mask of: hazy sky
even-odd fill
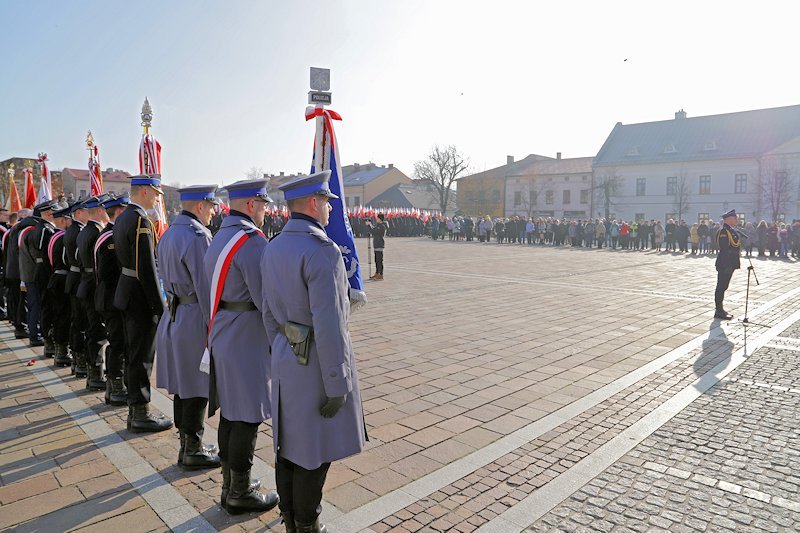
[[[595,155],[614,124],[669,119],[682,107],[692,116],[800,103],[797,30],[799,2],[500,1],[335,0],[313,1],[79,1],[1,0],[0,5],[0,95],[3,107],[0,135],[0,160],[47,151],[53,168],[86,166],[85,131],[91,129],[101,150],[101,165],[136,172],[140,125],[139,111],[147,95],[155,113],[153,132],[163,145],[163,171],[165,183],[231,183],[256,166],[268,172],[308,171],[314,126],[304,121],[310,65],[332,68],[333,108],[344,116],[337,129],[343,163],[393,163],[408,174],[434,144],[454,144],[467,155],[476,172],[503,164],[508,154],[521,158],[530,153],[575,157]]]

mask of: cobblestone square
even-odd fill
[[[404,239],[387,240],[385,281],[367,282],[368,306],[352,315],[351,329],[370,440],[364,453],[332,465],[326,486],[323,517],[331,531],[390,531],[651,530],[796,530],[800,508],[796,430],[798,385],[796,356],[800,349],[800,269],[792,260],[754,260],[761,285],[751,287],[749,314],[754,326],[713,321],[714,257],[679,254]],[[141,436],[126,432],[124,409],[107,407],[101,394],[86,392],[84,384],[19,342],[5,324],[0,331],[1,412],[0,526],[31,530],[69,515],[74,528],[111,525],[122,513],[142,513],[142,530],[160,530],[193,524],[198,530],[283,530],[275,511],[259,516],[229,517],[217,504],[222,477],[218,471],[184,472],[174,464],[179,442],[172,432]],[[256,469],[267,486],[274,485],[271,429],[265,423],[258,438]],[[725,307],[739,319],[744,311],[746,271],[735,272]],[[125,504],[107,515],[82,516],[80,502],[103,502],[115,497]],[[170,398],[158,393],[152,405],[171,415]],[[147,468],[140,472],[120,458],[127,454]],[[217,420],[210,418],[205,440],[214,440]],[[366,241],[360,241],[360,258],[368,274]],[[110,437],[87,424],[106,424]]]

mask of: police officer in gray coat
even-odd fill
[[[271,344],[272,362],[273,432],[276,457],[276,483],[281,500],[280,507],[288,531],[293,521],[297,532],[314,532],[327,530],[319,522],[323,485],[331,462],[359,453],[365,444],[366,436],[354,355],[348,330],[349,306],[349,286],[341,253],[338,247],[325,233],[331,209],[328,199],[337,197],[329,191],[329,170],[314,175],[301,177],[280,187],[287,201],[292,216],[281,232],[265,249],[261,263],[263,279],[263,318]]]
[[[178,189],[183,211],[175,218],[158,243],[159,271],[167,294],[168,310],[160,319],[156,339],[156,348],[159,358],[157,368],[157,386],[173,394],[174,422],[179,431],[180,443],[178,463],[188,470],[220,467],[219,455],[202,447],[204,414],[208,404],[209,375],[199,369],[208,331],[210,288],[204,266],[204,257],[212,238],[207,226],[219,202],[214,193],[217,187],[213,185],[200,185]]]
[[[264,222],[266,203],[271,201],[266,192],[266,179],[239,181],[227,187],[231,209],[212,241],[203,261],[211,290],[208,342],[211,376],[210,381],[209,412],[212,416],[218,407],[221,411],[218,435],[223,477],[222,504],[230,514],[252,511],[263,512],[276,507],[279,497],[274,491],[264,495],[251,486],[250,473],[260,424],[271,417],[270,392],[270,362],[269,345],[261,316],[261,285],[260,256],[268,242],[260,229]]]

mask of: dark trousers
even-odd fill
[[[83,301],[87,319],[86,328],[86,344],[87,364],[102,367],[102,354],[101,347],[106,339],[106,327],[103,321],[102,315],[96,310],[94,303],[94,293],[92,290]]]
[[[71,324],[69,345],[73,353],[85,353],[86,347],[86,312],[83,300],[74,295],[69,295],[71,312]]]
[[[383,258],[384,254],[383,250],[378,250],[376,249],[374,253],[375,260],[376,266],[376,274],[383,274]]]
[[[123,376],[123,366],[125,363],[125,345],[124,322],[123,317],[121,312],[115,310],[103,312],[102,314],[106,327],[106,331],[109,344],[106,349],[106,370],[108,377],[112,379]]]
[[[53,331],[56,308],[54,308],[52,300],[52,291],[47,289],[47,283],[38,285],[41,296],[41,318],[40,320],[42,336],[43,336],[52,340],[53,339],[52,335]]]
[[[155,350],[155,339],[158,319],[156,315],[123,312],[126,348],[125,353],[127,359],[128,405],[149,403],[151,398],[150,377],[153,365]]]
[[[260,424],[240,421],[230,421],[221,416],[218,428],[219,452],[219,457],[230,465],[231,470],[238,472],[247,472],[252,468],[258,428]]]
[[[718,276],[715,294],[715,304],[717,310],[723,310],[723,301],[725,292],[729,286],[734,269],[732,268],[726,268],[724,269],[718,270]]]
[[[19,298],[19,280],[6,279],[7,293],[7,315],[9,320],[15,328],[19,329],[17,314],[17,309]]]
[[[30,340],[33,341],[41,337],[40,318],[41,320],[41,306],[42,300],[40,288],[35,282],[26,283],[27,301],[27,320],[29,336]]]
[[[63,285],[55,284],[52,288],[48,290],[49,295],[48,299],[52,310],[53,333],[53,339],[56,344],[61,345],[68,345],[70,340],[71,309],[69,297],[64,292]]]
[[[187,434],[195,435],[202,440],[204,430],[203,423],[205,417],[205,413],[208,403],[208,399],[202,397],[182,398],[178,395],[174,395],[173,399],[174,421],[175,427]]]
[[[280,498],[279,506],[282,512],[293,512],[296,523],[303,524],[313,524],[321,512],[322,491],[330,463],[324,463],[316,469],[308,470],[278,455],[276,459],[275,469],[277,490]]]

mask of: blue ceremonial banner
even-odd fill
[[[334,111],[325,109],[321,106],[309,106],[306,110],[306,120],[316,118],[316,131],[311,169],[311,173],[327,170],[331,170],[330,183],[331,192],[340,198],[330,200],[332,208],[328,225],[325,229],[328,236],[339,246],[344,262],[350,286],[350,294],[351,308],[355,310],[367,303],[364,287],[352,229],[344,206],[345,200],[343,180],[338,150],[338,145],[332,123],[333,120],[341,120],[341,116]]]

